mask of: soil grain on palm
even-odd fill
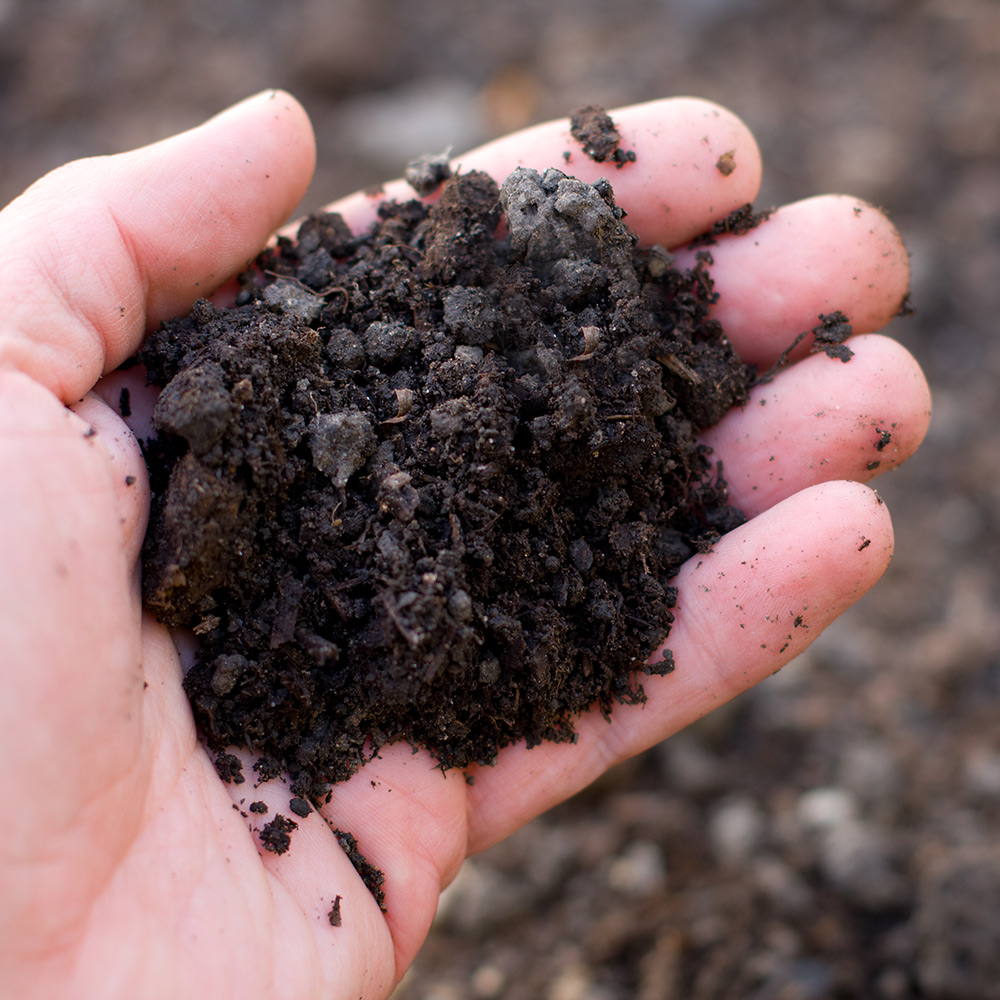
[[[199,302],[189,316],[169,322],[150,338],[141,355],[152,382],[163,387],[154,415],[159,438],[149,449],[155,501],[144,556],[144,598],[163,622],[196,632],[201,652],[185,683],[200,728],[211,747],[252,746],[262,775],[287,769],[297,794],[318,798],[391,740],[428,748],[444,768],[493,761],[505,744],[573,739],[573,718],[593,705],[609,714],[615,703],[642,700],[642,674],[672,670],[670,655],[650,667],[646,660],[666,639],[677,594],[670,581],[682,562],[740,521],[712,459],[694,434],[746,400],[749,374],[707,313],[714,291],[704,263],[681,273],[662,250],[639,250],[606,181],[588,185],[553,169],[541,173],[521,168],[499,188],[485,174],[460,174],[447,181],[434,207],[417,201],[383,206],[371,231],[354,237],[337,215],[316,215],[262,256],[231,309]]]

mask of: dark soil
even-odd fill
[[[585,155],[599,163],[611,160],[620,168],[629,162],[634,162],[636,158],[634,151],[621,149],[621,137],[614,122],[604,109],[594,106],[588,106],[572,114],[570,120],[570,134],[583,148]]]
[[[682,274],[661,250],[639,251],[606,182],[588,185],[554,171],[516,171],[500,189],[485,174],[465,174],[449,180],[432,209],[417,201],[384,207],[372,232],[355,239],[337,215],[314,216],[260,260],[233,308],[217,310],[204,301],[150,338],[141,356],[152,381],[163,388],[153,416],[160,436],[151,460],[155,497],[145,559],[145,599],[164,623],[196,632],[201,652],[185,683],[200,727],[212,747],[253,746],[261,775],[288,770],[297,794],[317,799],[390,740],[429,749],[443,768],[490,762],[513,741],[570,740],[579,712],[642,700],[641,676],[673,670],[670,653],[646,663],[667,636],[677,593],[670,581],[683,561],[740,522],[713,461],[693,435],[745,400],[750,375],[706,312],[714,293],[704,263]],[[285,820],[264,846],[280,853],[294,824]]]
[[[758,226],[768,218],[773,210],[767,211],[757,211],[751,203],[747,203],[739,208],[735,209],[722,219],[715,222],[708,231],[692,241],[692,245],[704,247],[717,244],[717,237],[728,234],[737,235],[744,235]]]
[[[299,826],[296,822],[287,818],[279,813],[271,820],[262,827],[259,835],[262,846],[267,850],[276,854],[283,854],[289,849],[291,842],[291,833]]]
[[[361,853],[356,838],[350,833],[340,830],[333,830],[339,843],[366,886],[373,896],[380,909],[385,910],[385,895],[383,887],[385,875],[377,868]],[[331,925],[336,915],[339,919],[339,897],[330,913]]]

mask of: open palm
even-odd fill
[[[783,208],[748,236],[723,236],[713,248],[719,317],[739,353],[765,366],[821,314],[843,309],[858,331],[849,365],[817,354],[799,358],[705,436],[725,466],[734,502],[753,518],[681,570],[680,604],[670,642],[679,668],[645,683],[649,703],[582,718],[577,743],[507,749],[469,785],[460,773],[442,774],[426,754],[391,746],[300,823],[291,850],[279,857],[262,850],[255,830],[289,805],[283,782],[224,784],[199,742],[181,686],[182,664],[169,634],[141,612],[137,562],[148,502],[145,470],[135,441],[114,410],[123,376],[109,374],[134,352],[145,331],[221,285],[247,263],[299,201],[311,174],[315,148],[304,111],[287,94],[269,93],[243,103],[192,132],[123,156],[74,163],[43,179],[0,215],[0,280],[5,316],[0,322],[0,775],[0,995],[15,997],[377,998],[386,996],[425,937],[439,893],[468,854],[493,843],[622,759],[658,741],[781,667],[880,577],[892,552],[891,522],[875,494],[859,483],[910,456],[925,432],[930,401],[914,360],[892,340],[874,335],[897,311],[908,284],[907,256],[892,226],[871,207],[844,197],[822,197]],[[715,105],[686,99],[640,105],[613,114],[636,163],[607,170],[585,158],[562,121],[510,137],[461,158],[462,169],[483,168],[501,179],[516,165],[558,166],[589,180],[606,173],[641,240],[678,248],[757,194],[759,154],[743,124]],[[379,910],[332,831],[349,830],[386,877],[386,914]],[[355,227],[372,219],[376,202],[360,194],[336,206]],[[410,189],[388,185],[385,196],[410,197]],[[339,927],[328,917],[339,897]]]

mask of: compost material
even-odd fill
[[[145,600],[167,625],[194,630],[201,650],[184,684],[210,747],[251,746],[261,777],[287,770],[296,794],[316,800],[391,740],[427,748],[446,769],[491,761],[513,741],[571,740],[578,713],[643,699],[642,676],[674,669],[665,643],[677,594],[670,582],[681,563],[743,519],[727,502],[720,470],[694,434],[746,400],[750,375],[707,312],[714,296],[705,258],[685,272],[661,248],[639,249],[607,182],[583,183],[559,172],[519,169],[500,188],[483,173],[459,174],[446,182],[433,208],[418,201],[384,205],[369,233],[354,237],[338,215],[316,215],[258,260],[231,309],[200,301],[189,316],[169,322],[148,340],[141,356],[152,382],[163,387],[154,414],[159,440],[149,445],[154,501],[145,552]],[[292,820],[274,832],[272,850],[283,849]]]

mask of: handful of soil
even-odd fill
[[[150,337],[141,354],[151,382],[163,387],[154,415],[159,439],[148,446],[154,501],[145,550],[145,600],[163,622],[195,631],[201,651],[184,684],[208,745],[253,747],[262,778],[288,770],[297,794],[318,799],[391,740],[429,749],[443,768],[495,761],[499,749],[515,741],[571,740],[579,712],[642,700],[641,676],[673,670],[671,657],[645,663],[667,637],[677,593],[669,582],[682,562],[743,519],[727,502],[721,475],[693,435],[746,400],[750,374],[706,312],[714,296],[705,261],[682,273],[662,249],[639,250],[606,181],[588,185],[551,168],[543,174],[521,168],[499,188],[486,174],[453,176],[432,208],[418,201],[384,205],[370,232],[355,238],[338,215],[316,215],[260,258],[232,308],[215,310],[206,300]]]

